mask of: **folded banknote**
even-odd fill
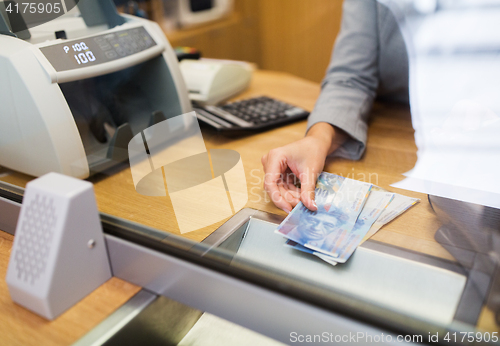
[[[359,245],[364,237],[368,232],[371,227],[394,198],[394,194],[393,193],[378,191],[372,191],[369,196],[365,205],[359,216],[353,229],[345,234],[343,238],[339,243],[335,245],[335,252],[333,255],[335,261],[341,263],[345,263]]]
[[[293,248],[296,250],[300,251],[314,255],[318,257],[324,261],[327,262],[332,265],[336,265],[338,262],[332,257],[315,251],[305,247],[291,240],[287,240],[285,244],[285,246]]]
[[[361,242],[362,243],[367,240],[375,234],[382,227],[386,224],[393,220],[414,205],[420,201],[418,198],[413,198],[405,196],[399,194],[395,194],[394,198],[388,206],[374,223]]]
[[[378,231],[382,226],[391,221],[420,200],[389,192],[377,186],[328,173],[322,172],[317,180],[315,201],[318,207],[318,211],[312,212],[300,202],[275,231],[289,239],[285,245],[301,251],[312,254],[333,265],[346,262],[360,244]]]
[[[276,232],[283,235],[287,238],[296,242],[315,251],[328,254],[333,255],[335,251],[334,246],[348,232],[352,230],[365,203],[372,187],[372,184],[362,182],[346,178],[340,182],[340,179],[331,179],[326,184],[322,184],[316,189],[320,194],[327,187],[334,196],[317,200],[318,210],[313,212],[306,207],[300,202],[277,228]],[[341,187],[335,188],[339,183]]]
[[[364,207],[359,216],[353,228],[348,232],[344,232],[339,239],[336,244],[334,244],[330,252],[315,251],[295,242],[288,241],[287,245],[301,251],[313,254],[330,263],[334,262],[345,263],[359,245],[370,228],[379,217],[393,199],[395,194],[393,193],[381,191],[372,191],[369,196]]]
[[[336,175],[323,172],[319,176],[317,180],[315,192],[315,201],[318,206],[328,211],[332,203],[335,196],[343,182],[346,178]]]

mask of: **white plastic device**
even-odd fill
[[[160,27],[154,22],[136,17],[123,15],[126,23],[110,28],[106,25],[87,26],[76,8],[61,17],[31,29],[31,38],[24,40],[8,35],[0,35],[0,165],[34,176],[40,176],[49,172],[56,172],[79,178],[86,178],[92,173],[91,160],[97,161],[95,152],[91,152],[82,140],[82,131],[75,120],[71,106],[61,88],[63,83],[76,82],[84,82],[130,68],[146,62],[151,62],[143,71],[148,74],[139,81],[143,97],[149,98],[148,102],[162,105],[155,108],[167,113],[166,108],[172,107],[172,117],[192,110],[176,56]],[[105,34],[118,36],[123,32],[135,29],[144,30],[154,41],[155,45],[113,60],[95,64],[90,64],[71,69],[61,70],[43,54],[43,49],[59,46],[62,53],[65,42],[73,43],[77,40],[90,42]],[[148,120],[138,113],[135,123],[131,123],[132,131],[130,138],[148,125]],[[66,33],[68,40],[56,39],[54,33],[62,30]],[[73,98],[78,100],[78,94]]]
[[[27,184],[17,226],[6,279],[10,294],[13,301],[48,319],[53,319],[82,299],[111,277],[111,271],[92,184],[88,182],[55,173],[50,173]]]
[[[226,15],[232,10],[233,6],[233,0],[212,0],[209,8],[203,10],[195,11],[192,4],[193,0],[178,0],[178,21],[181,26],[189,26],[196,25],[215,20],[222,18]]]
[[[242,92],[249,86],[253,70],[252,65],[245,62],[226,60],[209,59],[191,60],[185,59],[180,62],[180,67],[188,89],[190,99],[202,105],[214,105],[224,100],[234,96]]]

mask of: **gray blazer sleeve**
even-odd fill
[[[355,160],[359,159],[365,151],[367,136],[367,122],[369,113],[378,88],[378,46],[377,1],[373,0],[345,0],[343,6],[343,13],[341,29],[335,44],[330,64],[322,84],[322,91],[308,120],[308,129],[317,122],[327,122],[345,131],[351,138],[341,147],[331,155]]]

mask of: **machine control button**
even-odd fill
[[[117,58],[118,56],[117,52],[116,52],[113,50],[109,51],[106,51],[105,54],[107,58],[112,59]]]

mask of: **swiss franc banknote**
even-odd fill
[[[320,207],[328,211],[331,205],[336,194],[339,190],[345,178],[340,176],[324,172],[322,172],[319,176],[317,180],[315,192],[315,201],[318,207]]]
[[[285,242],[285,246],[293,248],[300,251],[312,254],[314,254],[314,251],[308,248],[307,248],[300,244],[292,240],[288,239],[286,243]]]
[[[333,258],[333,257],[320,253],[305,247],[291,240],[288,240],[284,245],[288,247],[290,247],[296,250],[314,255],[318,257],[324,261],[332,265],[336,265],[337,263]]]
[[[334,266],[338,264],[340,262],[338,262],[332,257],[331,256],[316,252],[313,254],[321,259],[326,262]]]
[[[414,205],[419,202],[419,199],[405,196],[394,193],[394,198],[380,214],[379,216],[371,226],[368,231],[360,241],[358,237],[354,242],[348,242],[343,245],[344,249],[339,250],[339,257],[328,256],[324,254],[320,256],[316,253],[312,253],[332,265],[332,262],[339,263],[343,263],[347,261],[356,248],[376,233],[383,226],[393,220]],[[385,191],[384,189],[374,186],[370,196],[379,191]],[[367,208],[369,200],[365,206]],[[361,214],[359,218],[363,218]]]
[[[344,263],[351,255],[359,245],[364,237],[368,232],[371,227],[381,215],[396,195],[393,193],[378,191],[372,191],[369,196],[365,205],[359,216],[353,229],[347,233],[342,241],[336,245],[336,251],[333,255],[336,262]]]
[[[371,192],[352,230],[347,233],[344,238],[335,245],[332,251],[334,251],[333,255],[321,253],[310,249],[290,240],[287,243],[287,245],[301,251],[313,254],[331,264],[333,263],[345,263],[360,244],[363,238],[370,228],[379,217],[393,199],[395,194],[393,193],[381,191],[371,191]]]
[[[370,192],[372,185],[347,178],[344,178],[336,192],[333,187],[337,182],[327,184],[327,186],[332,186],[333,199],[329,202],[324,203],[321,199],[317,211],[311,211],[301,203],[298,204],[281,224],[277,228],[276,233],[283,235],[283,236],[315,251],[328,254],[332,254],[332,246],[339,240],[341,235],[353,228]]]
[[[279,226],[275,232],[289,238],[285,245],[300,251],[312,254],[333,265],[347,261],[357,247],[378,231],[382,226],[391,221],[420,200],[389,192],[377,186],[357,181],[332,174],[324,172],[318,177],[315,191],[316,195],[315,200],[319,210],[313,213],[300,202]]]
[[[336,251],[336,245],[342,242],[348,233],[352,231],[361,212],[367,200],[371,190],[372,184],[362,182],[345,178],[341,185],[328,209],[328,215],[335,217],[335,228],[324,231],[325,237],[320,241],[311,241],[301,244],[318,252],[330,255],[334,255]]]
[[[394,198],[388,206],[383,212],[380,216],[371,227],[370,229],[364,237],[360,244],[364,242],[374,235],[381,227],[390,222],[403,213],[411,207],[420,201],[418,198],[413,198],[405,196],[399,194],[395,194]]]

